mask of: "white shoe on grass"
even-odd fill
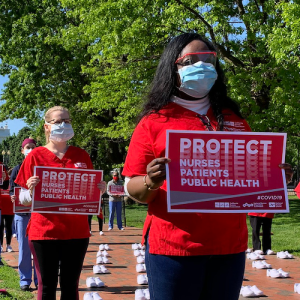
[[[262,261],[261,261],[265,266],[267,269],[272,269],[272,268],[271,264],[269,264],[264,260]]]
[[[283,252],[287,255],[287,258],[291,259],[295,257],[287,251]]]
[[[261,261],[253,261],[252,263],[252,267],[258,269],[265,269],[267,268],[265,264]]]
[[[281,278],[282,276],[280,272],[279,272],[275,269],[268,269],[267,272],[267,276],[273,278]]]

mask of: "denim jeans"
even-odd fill
[[[147,244],[145,260],[151,300],[180,300],[184,299],[195,300],[238,300],[242,284],[245,266],[245,252],[236,254],[222,255],[186,256],[170,256],[150,254],[148,245]]]
[[[122,227],[122,214],[121,216],[122,210],[122,201],[115,202],[111,201],[109,201],[109,228],[113,228],[114,216],[115,211],[116,209],[117,219],[117,225],[120,230]]]
[[[27,226],[30,218],[30,214],[23,215],[21,214],[15,214],[15,226],[19,248],[19,255],[18,266],[20,278],[20,286],[30,285],[32,281],[32,264],[31,253],[28,241],[28,237],[25,237],[26,231]],[[34,266],[34,280],[36,286],[37,284],[37,278]]]

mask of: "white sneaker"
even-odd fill
[[[140,254],[143,256],[145,256],[145,250],[140,250]]]
[[[15,233],[11,236],[14,238],[18,237],[17,236]]]
[[[96,274],[101,274],[102,273],[101,268],[101,266],[99,265],[94,265],[93,268],[93,273]]]
[[[253,249],[249,248],[244,252],[247,253],[252,253],[253,251]]]
[[[140,250],[145,250],[146,246],[145,248],[145,245],[142,245],[141,243],[139,244]]]
[[[108,254],[107,250],[103,250],[105,251],[102,251],[102,256],[104,257],[108,257],[109,256],[109,252]]]
[[[145,256],[138,256],[137,259],[137,263],[140,264],[144,264],[145,262]]]
[[[267,272],[267,276],[273,278],[280,278],[283,276],[275,269],[268,269]]]
[[[94,299],[92,293],[88,292],[89,293],[85,293],[83,299],[84,300],[93,300]]]
[[[286,278],[290,277],[288,272],[283,271],[280,267],[277,271],[282,275],[282,277]]]
[[[108,230],[109,231],[111,231],[113,229],[109,227]]]
[[[265,266],[267,269],[272,269],[272,268],[271,264],[269,264],[264,260],[262,261],[261,261]]]
[[[104,247],[106,251],[110,250],[110,248],[108,244],[105,244]]]
[[[104,235],[103,231],[100,231],[99,234],[100,236]]]
[[[104,244],[100,244],[99,247],[100,252],[101,251],[105,250],[105,245]]]
[[[139,249],[139,244],[135,243],[136,244],[132,244],[132,250],[139,250],[140,248]]]
[[[261,296],[265,294],[260,290],[258,289],[256,285],[253,286],[249,288],[254,292],[256,296]]]
[[[143,289],[143,290],[146,300],[150,300],[150,293],[148,287],[147,289]]]
[[[109,273],[108,269],[103,265],[100,265],[100,269],[103,274],[108,273]]]
[[[298,293],[299,295],[300,293],[300,283],[295,283],[294,286],[294,292]]]
[[[266,251],[266,255],[275,255],[276,254],[273,250],[269,249]]]
[[[252,267],[258,269],[265,269],[267,268],[263,262],[261,261],[253,261],[252,263]]]
[[[258,255],[263,255],[264,254],[262,250],[255,250],[254,253],[256,253]]]
[[[13,252],[13,250],[11,246],[9,244],[6,248],[6,251],[9,252]]]
[[[92,293],[93,300],[103,300],[103,298],[101,298],[99,294],[97,292],[93,292],[95,293]]]
[[[102,264],[103,262],[103,257],[102,256],[98,256],[96,260],[96,264]]]
[[[119,228],[119,230],[124,231],[126,229],[123,227],[121,228]]]
[[[136,266],[136,270],[138,273],[142,273],[146,272],[146,269],[145,264],[137,264]]]
[[[93,236],[92,231],[90,231],[90,235]]]
[[[102,258],[103,264],[107,264],[110,263],[109,259],[106,257],[104,257]]]
[[[104,287],[105,286],[103,281],[99,279],[101,278],[98,277],[94,278],[97,288],[98,287]]]
[[[95,281],[95,278],[93,277],[88,277],[86,280],[86,286],[90,288],[91,287],[97,287],[97,285]]]
[[[242,286],[241,291],[240,289],[240,294],[245,298],[249,297],[253,297],[256,296],[254,292],[248,287],[250,286]]]
[[[136,290],[135,291],[135,300],[146,300],[146,298],[144,294],[143,289],[138,289]]]
[[[142,255],[141,254],[140,250],[134,250],[134,256],[138,257],[138,256]]]
[[[146,284],[148,284],[148,279],[147,275],[141,274],[142,275],[138,275],[137,278],[137,283],[141,285]]]
[[[290,259],[293,258],[295,257],[287,251],[283,252],[288,256],[286,257]]]
[[[257,254],[253,252],[254,253],[247,253],[247,259],[253,260],[257,260],[258,259],[258,255]]]
[[[279,252],[277,252],[277,258],[281,258],[284,259],[288,258],[287,254],[285,252],[281,251]]]

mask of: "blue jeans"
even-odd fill
[[[145,260],[149,286],[150,296],[151,300],[180,300],[184,299],[195,300],[238,300],[242,284],[245,266],[245,252],[227,255],[180,256],[170,256],[149,254],[149,248],[147,244],[146,251]]]
[[[109,228],[113,228],[114,216],[115,211],[116,209],[117,219],[117,225],[120,230],[122,227],[122,214],[121,216],[122,210],[122,201],[115,202],[111,201],[109,201]]]
[[[31,253],[28,241],[28,237],[25,237],[26,231],[27,226],[30,218],[30,214],[23,215],[19,214],[15,214],[15,226],[19,248],[19,255],[18,266],[20,278],[20,286],[30,285],[32,281],[32,264]],[[34,280],[36,286],[37,284],[37,278],[34,266]]]

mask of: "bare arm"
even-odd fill
[[[157,158],[151,161],[147,166],[147,173],[146,177],[142,176],[137,176],[130,179],[127,186],[128,193],[134,198],[138,201],[142,203],[148,203],[152,201],[155,197],[157,193],[159,188],[163,185],[163,183],[166,178],[166,163],[170,163],[170,159],[164,157],[161,158]]]

